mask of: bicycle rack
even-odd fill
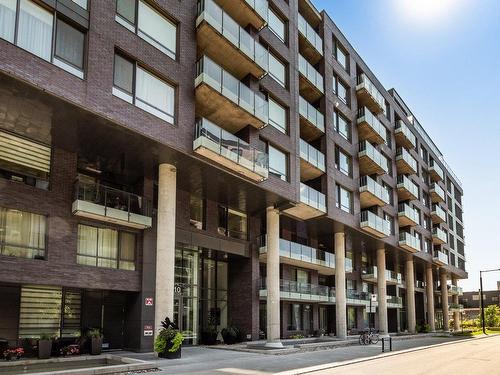
[[[385,350],[385,340],[388,340],[389,344],[389,351],[392,351],[392,337],[387,337],[389,338],[381,338],[382,342],[382,351],[384,354]]]

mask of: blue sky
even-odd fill
[[[479,286],[479,270],[500,268],[500,246],[495,239],[500,230],[500,27],[500,1],[496,0],[312,0],[319,10],[325,9],[353,46],[386,88],[395,87],[444,155],[446,160],[462,181],[464,189],[464,215],[467,267],[470,279],[460,283],[467,290],[477,290]],[[485,289],[495,289],[500,276],[499,272],[484,276]]]

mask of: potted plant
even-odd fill
[[[13,358],[20,359],[21,357],[24,353],[24,349],[20,347],[16,347],[18,348],[8,349],[6,349],[3,353],[4,358],[6,361],[10,361]]]
[[[203,329],[202,334],[202,340],[203,344],[208,345],[215,345],[217,342],[218,333],[216,321],[214,317],[213,316],[209,316],[206,327]]]
[[[41,359],[46,359],[50,358],[52,349],[52,341],[51,337],[47,334],[46,333],[42,333],[38,341],[38,358]]]
[[[224,341],[227,345],[232,345],[238,342],[240,337],[240,333],[239,329],[231,325],[221,330],[221,334]]]
[[[161,323],[163,328],[159,333],[155,339],[154,345],[154,349],[160,358],[172,359],[176,359],[181,358],[181,349],[184,338],[177,328],[174,323],[172,323],[168,317],[163,321]]]
[[[93,355],[97,355],[101,354],[103,337],[101,332],[100,329],[93,329],[89,331],[89,335],[91,340],[91,354]]]

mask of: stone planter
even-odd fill
[[[93,355],[97,355],[101,354],[102,350],[102,341],[103,341],[102,337],[91,337],[91,354]]]
[[[50,340],[39,340],[38,343],[38,358],[41,359],[46,359],[50,358],[52,349],[52,341]]]

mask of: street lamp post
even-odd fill
[[[492,272],[496,272],[500,271],[500,269],[491,269],[493,270],[488,270],[480,271],[480,299],[481,311],[482,329],[484,334],[486,334],[485,319],[484,307],[483,288],[482,274],[485,273]]]

